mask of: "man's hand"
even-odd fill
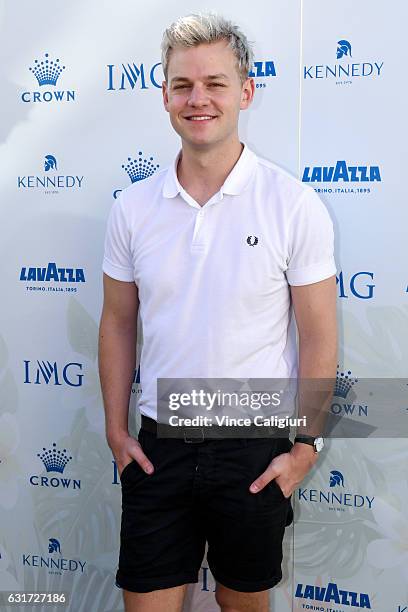
[[[112,451],[118,470],[120,476],[121,476],[123,469],[134,459],[148,475],[154,473],[154,467],[144,452],[139,442],[128,434],[127,432],[125,432],[108,437],[108,444]]]
[[[288,499],[295,489],[302,481],[310,470],[315,464],[318,458],[318,453],[315,452],[313,446],[303,443],[295,443],[290,452],[281,454],[274,458],[266,469],[250,486],[250,492],[255,493],[259,492],[270,482],[275,479],[285,497]]]

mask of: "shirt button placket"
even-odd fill
[[[199,210],[196,216],[194,231],[191,248],[193,252],[203,252],[205,249],[205,244],[203,240],[202,232],[199,230],[202,230],[203,221],[205,213],[203,210]]]

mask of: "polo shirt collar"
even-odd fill
[[[237,162],[228,176],[220,190],[220,194],[238,195],[244,191],[248,184],[257,163],[256,155],[251,151],[244,142],[244,148]],[[177,172],[177,165],[181,154],[180,150],[174,161],[169,167],[167,171],[163,187],[163,196],[167,198],[171,198],[176,196],[180,193],[186,193],[178,181]]]

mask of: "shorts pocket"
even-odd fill
[[[133,463],[136,463],[136,461],[137,460],[133,459],[127,464],[126,464],[121,473],[119,477],[120,481],[123,482],[126,477],[130,467],[131,467]]]

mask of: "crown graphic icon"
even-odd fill
[[[347,373],[339,372],[339,369],[337,370],[335,389],[334,390],[334,396],[341,397],[345,400],[350,390],[355,383],[359,380],[350,378],[351,373],[350,369]],[[337,367],[339,368],[339,365]]]
[[[65,68],[66,67],[59,64],[60,60],[59,59],[53,60],[48,59],[50,54],[46,53],[45,56],[46,59],[42,61],[36,60],[34,62],[34,66],[28,69],[35,75],[40,86],[48,84],[52,85],[56,85],[57,82],[60,75]]]
[[[139,150],[139,157],[135,159],[128,158],[128,163],[121,166],[127,173],[132,183],[142,180],[149,177],[153,175],[159,167],[159,164],[156,165],[152,163],[154,157],[150,157],[149,160],[142,158],[143,153]]]
[[[43,447],[43,453],[38,453],[37,456],[40,457],[45,467],[47,472],[58,472],[62,474],[67,464],[72,458],[71,456],[68,456],[65,449],[62,451],[56,449],[56,443],[53,443],[53,448],[48,450]]]

